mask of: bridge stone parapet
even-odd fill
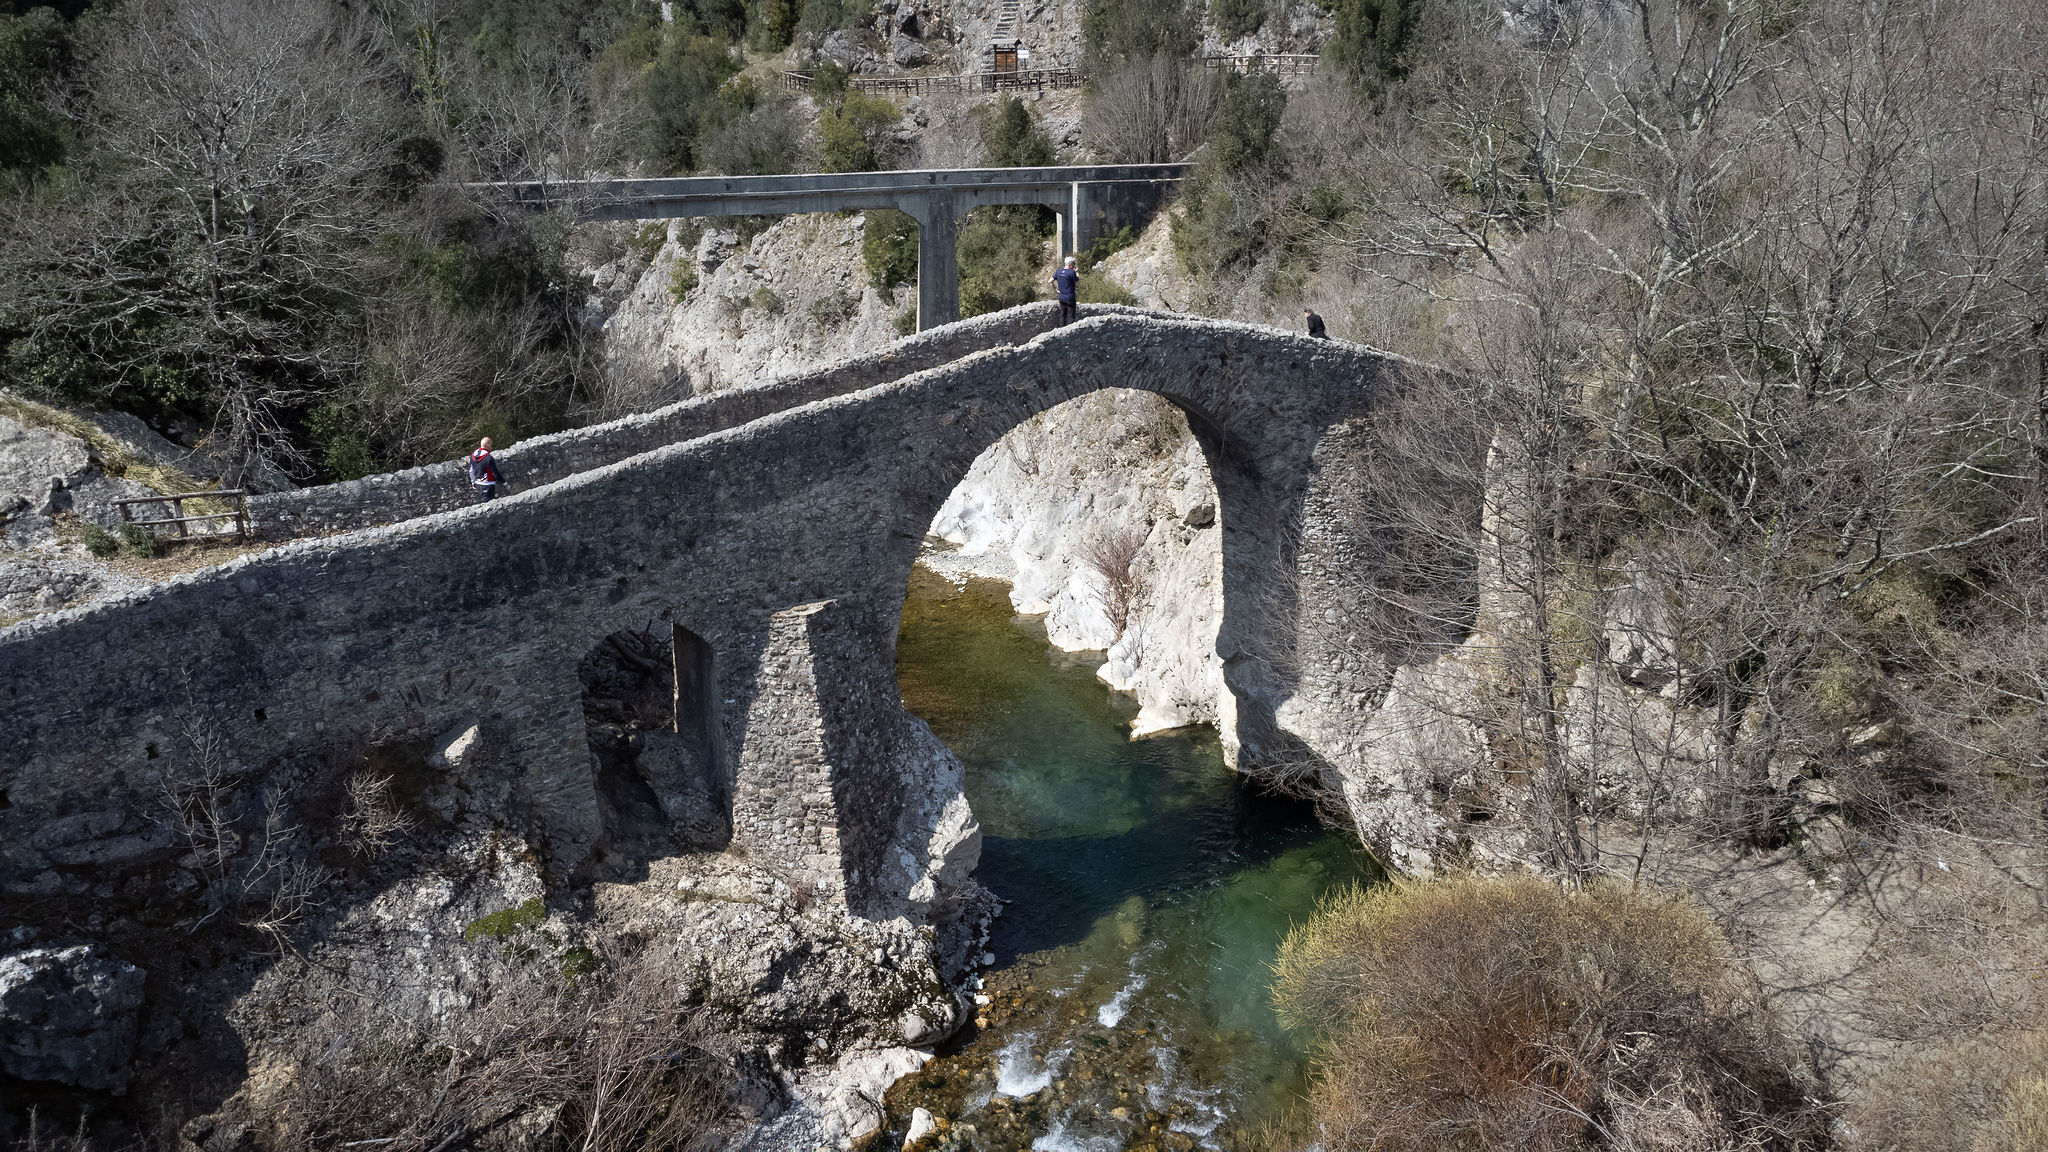
[[[659,409],[577,429],[533,437],[494,453],[511,492],[537,487],[678,442],[736,426],[771,413],[874,386],[951,362],[978,350],[1023,343],[1057,325],[1056,307],[1046,304],[1006,310],[906,338],[879,352],[790,377],[694,397]],[[464,460],[459,459],[356,480],[258,496],[248,502],[257,535],[279,541],[394,523],[474,504]],[[1114,310],[1090,305],[1090,314]]]
[[[933,517],[982,451],[1034,414],[1107,387],[1152,390],[1182,407],[1207,457],[1220,499],[1224,611],[1216,642],[1228,691],[1218,705],[1228,747],[1246,761],[1304,753],[1277,718],[1302,681],[1297,653],[1333,593],[1304,575],[1302,522],[1326,431],[1367,418],[1385,397],[1430,368],[1366,349],[1257,327],[1120,311],[726,427],[490,502],[324,539],[298,541],[105,602],[0,630],[0,893],[61,894],[167,857],[148,820],[168,782],[196,771],[189,734],[202,727],[229,763],[287,798],[340,750],[475,731],[488,753],[436,768],[469,798],[471,816],[520,833],[558,880],[579,874],[610,840],[583,708],[579,663],[609,637],[664,621],[701,641],[711,685],[688,723],[715,730],[736,848],[785,859],[858,915],[926,917],[972,864],[958,765],[899,703],[893,647],[910,573]]]

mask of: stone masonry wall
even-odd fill
[[[737,426],[769,414],[886,383],[987,348],[1021,343],[1053,327],[1058,313],[1050,304],[996,313],[907,338],[874,355],[847,360],[820,371],[695,397],[657,410],[598,425],[534,437],[495,452],[509,492],[524,491],[675,443]],[[286,540],[390,523],[463,507],[475,501],[462,459],[357,480],[253,497],[248,504],[258,532],[266,539]]]
[[[1232,752],[1252,761],[1299,746],[1277,721],[1292,693],[1299,622],[1314,619],[1329,590],[1298,580],[1297,531],[1322,429],[1371,411],[1378,397],[1427,368],[1365,349],[1242,325],[1118,312],[850,394],[821,400],[493,501],[329,539],[292,543],[88,607],[0,630],[0,893],[46,890],[82,867],[101,877],[177,849],[125,830],[187,763],[183,734],[204,725],[238,765],[273,765],[342,742],[428,737],[474,724],[507,767],[499,819],[540,847],[551,877],[579,868],[598,838],[600,817],[580,702],[579,660],[609,634],[659,618],[687,627],[712,646],[726,747],[735,764],[761,763],[781,753],[771,732],[752,730],[757,701],[807,687],[775,667],[773,638],[786,609],[830,600],[835,641],[811,655],[827,740],[842,855],[862,915],[885,917],[944,902],[934,877],[959,875],[972,829],[929,736],[895,698],[893,639],[911,569],[932,518],[983,450],[1031,415],[1106,387],[1139,388],[1169,397],[1187,413],[1219,493],[1224,616],[1217,631]]]

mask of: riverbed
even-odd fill
[[[1344,836],[1320,826],[1307,803],[1262,793],[1225,766],[1215,731],[1196,727],[1130,740],[1136,705],[1095,678],[1101,654],[1065,654],[1051,647],[1039,622],[1012,613],[1005,584],[980,579],[957,585],[919,568],[905,606],[898,661],[904,700],[964,760],[967,794],[986,836],[977,879],[1008,903],[995,925],[976,1026],[888,1094],[888,1126],[871,1148],[898,1148],[914,1108],[925,1108],[946,1123],[919,1148],[1060,1152],[1267,1147],[1286,1124],[1305,1085],[1306,1055],[1273,1014],[1267,995],[1270,964],[1286,931],[1334,887],[1373,881],[1372,864]]]

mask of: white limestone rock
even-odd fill
[[[144,970],[105,955],[91,945],[56,949],[30,949],[0,957],[0,1070],[23,1080],[59,1083],[86,1089],[122,1092],[127,1086],[137,1033],[137,1014],[143,1002]]]
[[[687,251],[678,240],[683,231],[675,227],[652,260],[640,265],[630,253],[594,272],[631,285],[598,320],[604,328],[608,359],[632,385],[627,409],[644,410],[687,397],[797,373],[879,349],[900,338],[897,321],[915,306],[909,287],[884,295],[871,286],[862,251],[865,216],[810,215],[784,217],[744,243],[733,230],[709,229]],[[677,267],[690,263],[680,282],[697,281],[676,300]]]
[[[1097,674],[1112,687],[1133,694],[1142,709],[1132,728],[1139,735],[1197,723],[1229,723],[1219,704],[1225,688],[1214,644],[1221,615],[1221,552],[1216,493],[1200,448],[1172,403],[1146,392],[1100,393],[1060,406],[1020,426],[978,459],[935,518],[931,532],[958,548],[938,561],[945,571],[1010,580],[1012,605],[1022,614],[1044,616],[1050,642],[1067,651],[1102,650],[1107,658]],[[1090,542],[1109,532],[1138,532],[1145,539],[1134,565],[1141,585],[1130,621],[1120,636],[1109,621],[1105,580],[1086,560]]]
[[[894,61],[899,67],[914,68],[930,63],[931,55],[925,45],[913,37],[897,32],[891,39],[891,53]]]

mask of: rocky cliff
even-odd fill
[[[883,347],[908,332],[915,306],[911,288],[884,294],[871,286],[862,255],[863,215],[800,215],[781,218],[759,230],[682,221],[643,229],[612,258],[592,271],[595,300],[591,320],[604,328],[608,360],[616,375],[612,406],[621,414],[737,385],[783,376]]]
[[[1109,658],[1098,675],[1114,688],[1134,694],[1142,707],[1134,728],[1140,733],[1217,720],[1223,684],[1214,645],[1221,611],[1221,557],[1216,494],[1200,449],[1178,408],[1149,393],[1106,392],[1064,405],[1022,425],[983,455],[935,518],[931,532],[950,547],[927,560],[940,570],[1009,580],[1013,604],[1021,614],[1045,614],[1050,641],[1066,650],[1107,649]]]

